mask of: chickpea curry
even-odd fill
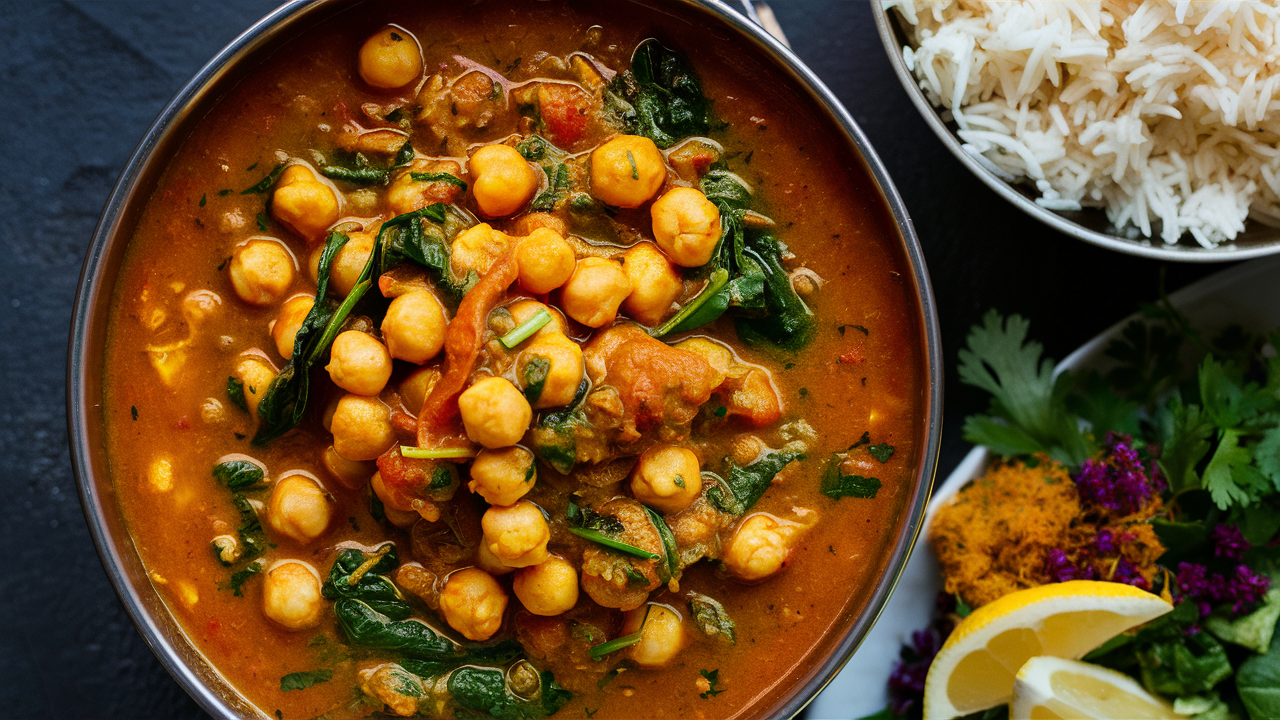
[[[149,576],[194,644],[249,702],[274,717],[705,717],[762,714],[805,675],[804,659],[828,646],[867,603],[920,465],[926,388],[920,313],[887,212],[858,163],[810,108],[724,40],[641,7],[490,1],[479,6],[359,5],[294,39],[237,86],[194,129],[141,216],[117,287],[105,367],[108,451],[117,494]]]

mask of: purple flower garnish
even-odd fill
[[[1097,555],[1107,557],[1116,555],[1119,551],[1115,543],[1115,539],[1113,533],[1107,529],[1103,529],[1098,532],[1093,542],[1093,550]]]
[[[1244,555],[1252,546],[1245,538],[1237,525],[1231,525],[1219,524],[1211,530],[1210,536],[1214,544],[1214,557],[1225,558],[1237,562],[1243,559]]]
[[[932,628],[912,633],[912,645],[902,649],[902,658],[896,664],[888,682],[891,712],[904,717],[914,707],[921,704],[926,680],[929,668],[941,645],[941,636]]]
[[[1210,574],[1204,565],[1183,562],[1179,564],[1175,587],[1180,598],[1197,602],[1202,616],[1207,616],[1215,605],[1230,604],[1232,614],[1239,615],[1263,599],[1270,586],[1270,578],[1255,572],[1245,565],[1237,565],[1233,574],[1229,577],[1219,574]]]
[[[1044,566],[1045,573],[1055,582],[1063,582],[1080,579],[1094,579],[1096,575],[1092,567],[1086,566],[1082,568],[1074,564],[1067,555],[1065,551],[1059,548],[1053,548],[1046,556]]]
[[[1128,436],[1109,432],[1106,439],[1107,447],[1100,459],[1085,460],[1075,480],[1080,497],[1087,504],[1108,509],[1123,515],[1129,515],[1138,511],[1151,496],[1152,488],[1135,450],[1130,446],[1131,440]]]
[[[1137,567],[1131,563],[1126,558],[1120,557],[1112,574],[1111,581],[1126,584],[1144,589],[1149,590],[1151,586],[1150,582],[1144,577],[1140,573]]]

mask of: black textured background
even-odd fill
[[[97,215],[119,170],[152,119],[187,79],[226,43],[275,5],[270,1],[214,2],[7,2],[0,5],[0,118],[0,218],[4,253],[0,265],[0,361],[5,380],[0,386],[0,538],[4,549],[0,592],[0,717],[41,718],[200,717],[201,712],[170,678],[141,641],[106,580],[87,532],[71,475],[64,415],[66,336],[78,273]],[[1017,212],[976,180],[944,149],[914,110],[891,70],[863,1],[775,0],[772,5],[796,52],[834,90],[866,132],[906,201],[924,247],[939,305],[947,360],[946,429],[938,477],[944,477],[968,449],[957,433],[964,415],[981,409],[982,397],[955,382],[954,359],[968,329],[989,306],[1031,317],[1034,335],[1058,358],[1154,296],[1160,264],[1105,251],[1057,234]],[[1172,290],[1219,268],[1171,264],[1167,282]]]

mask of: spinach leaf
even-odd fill
[[[370,286],[368,278],[371,268],[367,265],[355,286],[341,305],[335,308],[326,296],[331,266],[337,254],[349,239],[345,234],[334,232],[328,236],[319,263],[315,301],[296,334],[292,357],[266,390],[258,407],[259,427],[252,441],[253,445],[262,445],[291,430],[300,423],[305,411],[308,398],[311,369],[318,364],[354,305]]]
[[[874,499],[882,485],[878,478],[844,474],[842,466],[846,456],[841,453],[834,453],[828,461],[823,473],[820,490],[823,494],[834,499],[849,497],[864,499]]]
[[[708,199],[720,206],[726,207],[732,210],[744,210],[751,204],[752,196],[751,192],[741,178],[724,167],[712,167],[701,179],[699,185],[701,190]]]
[[[230,577],[227,585],[220,589],[232,589],[234,597],[243,597],[242,589],[243,585],[248,579],[262,571],[264,564],[259,560],[251,563],[240,570],[233,573]]]
[[[663,548],[663,558],[657,567],[660,578],[664,583],[677,576],[679,569],[679,552],[673,532],[662,516],[646,505],[641,504],[658,534]]]
[[[233,404],[244,412],[248,412],[247,402],[244,395],[244,385],[242,381],[230,375],[227,382],[227,394],[229,399]]]
[[[457,186],[464,190],[468,187],[467,183],[460,178],[450,173],[425,173],[413,172],[409,174],[414,182],[443,182]]]
[[[571,533],[611,549],[646,560],[658,559],[658,555],[634,546],[617,538],[626,530],[621,521],[614,517],[600,515],[588,508],[583,508],[571,501],[565,510]]]
[[[731,645],[736,643],[736,624],[721,603],[710,597],[702,594],[690,591],[686,594],[691,615],[695,625],[708,638],[727,640]]]
[[[870,454],[881,463],[887,463],[894,453],[896,448],[886,443],[882,442],[878,444],[869,446],[867,449]]]
[[[549,359],[535,355],[530,358],[521,374],[521,379],[524,389],[524,394],[529,403],[533,404],[537,402],[541,395],[551,367]]]
[[[567,166],[563,163],[557,163],[553,165],[544,165],[543,169],[548,179],[548,188],[534,198],[531,204],[531,210],[539,212],[550,212],[554,211],[556,204],[566,196],[570,184]]]
[[[1242,663],[1236,675],[1236,688],[1243,703],[1252,720],[1260,720],[1280,717],[1280,627],[1273,634],[1269,649],[1265,654],[1252,657]]]
[[[456,303],[480,279],[474,271],[461,280],[455,279],[451,266],[451,242],[456,235],[473,224],[472,219],[457,207],[437,203],[412,212],[396,216],[382,225],[375,244],[375,253],[380,255],[379,267],[383,270],[389,269],[405,258],[426,268],[437,286]]]
[[[244,550],[241,556],[242,561],[255,558],[265,552],[267,546],[265,534],[257,514],[253,507],[244,495],[237,493],[233,495],[233,502],[241,517],[241,523],[237,530],[242,545]]]
[[[729,469],[726,477],[713,476],[717,483],[707,491],[707,498],[714,506],[724,512],[735,515],[742,515],[756,503],[769,487],[774,477],[789,463],[806,458],[804,453],[769,450],[759,459],[750,465],[741,468],[729,459]]]
[[[280,163],[274,167],[272,171],[260,181],[252,186],[241,191],[240,195],[255,194],[261,194],[269,191],[279,177],[287,167],[288,163]]]
[[[395,651],[409,657],[427,660],[447,660],[462,654],[459,649],[447,638],[437,633],[422,621],[414,619],[395,620],[375,610],[362,600],[346,597],[337,600],[334,605],[334,613],[350,644],[360,647]]]
[[[363,601],[372,609],[393,620],[404,620],[411,615],[412,609],[396,586],[386,575],[394,570],[399,563],[394,544],[388,543],[370,555],[354,548],[344,549],[335,561],[327,579],[322,588],[322,595],[327,599],[351,598]]]
[[[580,383],[574,398],[569,407],[560,411],[546,414],[532,431],[532,438],[535,454],[563,475],[571,472],[576,462],[576,438],[578,430],[590,424],[581,408],[591,388],[590,381],[584,378]]]
[[[406,141],[398,151],[390,166],[381,166],[371,163],[363,153],[356,153],[352,156],[340,156],[340,164],[325,164],[320,167],[320,172],[327,177],[359,185],[368,185],[386,181],[395,169],[406,166],[414,160],[415,152],[410,142]],[[459,178],[454,178],[457,182],[461,182]],[[415,176],[413,180],[420,180]]]
[[[651,38],[639,45],[633,55],[631,69],[621,74],[610,86],[609,100],[615,107],[615,113],[629,132],[651,138],[660,148],[668,148],[684,137],[704,135],[712,128],[711,104],[703,94],[700,82],[684,56]]]
[[[735,327],[740,338],[751,345],[772,344],[784,350],[795,352],[805,346],[811,340],[816,327],[813,314],[791,285],[790,277],[781,263],[782,245],[770,233],[753,233],[748,235],[745,253],[757,263],[763,275],[765,316],[757,317],[735,317]]]
[[[456,657],[439,660],[425,660],[408,658],[400,660],[399,664],[408,671],[424,679],[434,680],[454,669],[464,665],[491,666],[504,666],[523,656],[524,650],[517,640],[507,640],[491,646],[473,646],[464,648],[465,653]]]
[[[327,682],[332,679],[333,674],[332,670],[317,670],[315,671],[305,671],[286,674],[280,679],[280,688],[282,692],[297,690],[304,690],[317,684]]]
[[[718,677],[718,669],[711,670],[701,669],[700,674],[704,679],[708,681],[709,685],[708,689],[700,694],[701,699],[710,699],[725,691],[718,687],[719,680]]]
[[[462,667],[450,674],[447,686],[450,695],[460,707],[497,720],[522,720],[547,717],[555,713],[574,696],[557,684],[549,671],[538,674],[538,687],[518,695],[508,686],[507,673],[498,668]]]
[[[255,463],[247,460],[234,460],[221,463],[213,467],[212,473],[218,482],[230,489],[235,490],[246,488],[260,483],[265,478],[265,473],[262,467]]]

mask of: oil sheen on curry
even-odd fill
[[[150,578],[196,647],[266,717],[727,717],[762,713],[805,676],[806,658],[832,647],[879,579],[917,467],[924,427],[920,314],[891,225],[869,180],[832,129],[758,62],[695,26],[631,6],[492,2],[477,6],[361,5],[292,40],[219,102],[172,161],[138,225],[118,284],[105,367],[110,465],[121,504]]]

